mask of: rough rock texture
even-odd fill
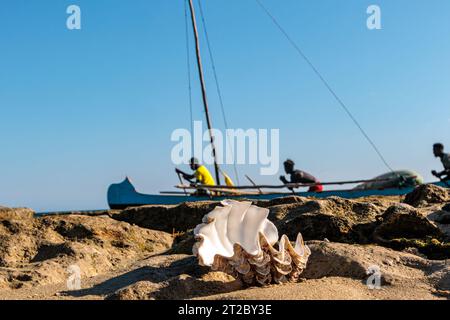
[[[113,300],[168,299],[186,299],[220,293],[229,292],[242,289],[244,287],[241,282],[222,272],[210,272],[209,268],[199,266],[197,260],[193,256],[183,255],[170,255],[162,257],[149,258],[145,265],[152,266],[145,271],[145,276],[141,277],[138,281],[109,295],[107,299]]]
[[[111,215],[114,219],[126,222],[145,228],[173,233],[174,232],[183,232],[187,230],[193,229],[199,224],[204,216],[217,206],[220,205],[220,202],[214,201],[206,201],[202,202],[188,202],[177,205],[153,205],[129,208]],[[292,207],[304,204],[310,200],[296,196],[289,197],[281,198],[270,200],[253,201],[254,204],[258,206],[281,211],[285,211]],[[276,213],[271,213],[270,218]]]
[[[308,266],[302,276],[308,279],[315,279],[332,276],[349,277],[364,280],[368,278],[368,269],[372,266],[378,266],[382,277],[382,284],[392,284],[396,282],[400,282],[406,279],[411,280],[424,278],[424,274],[430,276],[447,268],[445,261],[438,261],[428,260],[417,255],[404,252],[400,252],[374,245],[350,245],[346,244],[317,241],[308,242],[312,252]],[[444,285],[438,289],[450,290],[450,286]]]
[[[75,263],[80,267],[82,276],[91,276],[110,271],[150,254],[160,253],[171,247],[173,241],[171,235],[163,232],[140,228],[105,217],[93,217],[73,215],[55,216],[49,216],[41,218],[33,218],[29,210],[19,209],[15,213],[7,212],[8,219],[0,219],[0,285],[16,288],[26,285],[32,285],[63,282],[67,279],[67,267]]]
[[[379,219],[382,222],[376,228],[374,238],[378,241],[391,240],[397,238],[411,238],[415,239],[426,238],[427,236],[435,238],[442,238],[443,235],[439,228],[425,216],[410,206],[399,204],[401,205],[395,205],[389,208]]]
[[[187,203],[175,206],[149,206],[118,211],[96,212],[85,214],[60,214],[36,218],[31,209],[11,209],[0,207],[0,298],[37,299],[302,299],[450,299],[450,248],[449,199],[447,190],[433,186],[421,186],[405,197],[372,197],[350,200],[333,197],[325,199],[300,198],[295,196],[269,201],[255,201],[256,205],[269,208],[269,219],[274,222],[281,234],[286,233],[292,240],[301,231],[312,252],[300,283],[262,288],[248,288],[228,275],[199,266],[192,254],[193,237],[192,230],[219,202]],[[82,273],[82,290],[67,291],[67,267],[74,264],[78,265]],[[380,271],[382,290],[369,290],[366,283],[370,266]]]
[[[184,256],[179,256],[179,263],[186,265],[184,269],[177,269],[177,262],[165,267],[172,276],[166,279],[149,275],[147,280],[138,282],[117,291],[109,296],[108,299],[130,300],[151,299],[178,299],[201,298],[213,299],[240,298],[250,291],[255,292],[250,298],[265,299],[272,299],[276,292],[286,287],[291,287],[292,291],[287,299],[305,299],[304,292],[300,291],[301,287],[311,284],[320,283],[314,288],[319,291],[328,291],[327,281],[334,283],[333,279],[348,279],[352,284],[359,283],[367,293],[372,292],[367,288],[366,283],[370,276],[368,272],[370,268],[377,267],[380,273],[380,284],[383,290],[394,299],[409,297],[414,298],[416,292],[426,291],[431,296],[445,296],[450,292],[449,267],[442,261],[431,261],[412,254],[400,252],[376,246],[365,246],[334,243],[319,241],[308,242],[312,252],[307,268],[302,275],[303,279],[299,284],[267,287],[271,290],[259,289],[248,289],[241,283],[221,272],[208,272],[204,269],[200,272],[194,273],[196,261]],[[346,299],[345,292],[336,298]]]
[[[417,208],[401,203],[402,199],[395,197],[366,198],[351,200],[332,197],[325,199],[311,199],[294,196],[266,201],[254,201],[256,205],[269,208],[269,220],[273,221],[281,234],[285,234],[293,240],[300,231],[306,240],[321,240],[326,239],[337,242],[366,244],[375,243],[400,250],[410,247],[415,247],[431,258],[441,259],[450,257],[447,243],[450,236],[450,225],[447,225],[448,217],[442,209],[444,198],[432,195],[441,195],[446,194],[447,190],[434,186],[421,186],[405,198],[410,199],[428,199],[431,204],[425,207],[426,202],[420,200],[421,206]],[[147,228],[172,232],[176,237],[174,246],[170,252],[177,253],[191,254],[194,241],[191,230],[200,223],[203,216],[220,203],[216,202],[198,202],[196,203],[187,203],[175,206],[149,206],[137,208],[131,208],[111,216],[116,219]]]
[[[30,209],[26,208],[17,208],[13,209],[5,207],[0,207],[0,221],[8,220],[21,219],[32,219],[34,215],[34,211]]]
[[[406,196],[404,201],[405,203],[415,207],[419,207],[426,206],[430,204],[443,203],[449,200],[449,195],[448,190],[434,185],[426,184],[427,185],[422,185],[418,187],[412,192]]]
[[[342,235],[348,231],[357,224],[362,230],[364,225],[374,222],[376,216],[382,214],[394,201],[390,199],[382,201],[373,199],[361,200],[348,200],[335,197],[327,199],[315,200],[295,196],[268,201],[254,201],[256,205],[269,208],[269,220],[273,221],[282,232],[286,233],[294,239],[299,231],[303,232],[306,239],[322,239],[327,236],[331,240],[341,241],[346,238],[352,241],[354,236],[358,237],[358,234]],[[203,216],[219,204],[218,202],[198,202],[194,203],[185,203],[174,206],[146,206],[127,209],[111,217],[120,221],[124,221],[141,227],[169,232],[185,232],[194,228],[201,222]],[[308,225],[301,230],[295,225],[304,222]]]
[[[370,234],[375,225],[376,217],[384,211],[384,206],[378,206],[368,202],[361,202],[333,197],[332,198],[317,200],[312,200],[305,203],[291,206],[287,208],[271,208],[271,215],[280,232],[291,238],[295,238],[300,231],[306,240],[323,240],[325,237],[331,241],[368,243],[370,238]]]
[[[191,202],[173,206],[156,206],[156,205],[125,209],[120,213],[113,215],[113,218],[117,220],[127,222],[138,226],[144,228],[163,231],[172,233],[192,229],[201,222],[203,216],[209,212],[220,203],[216,202]]]
[[[230,276],[223,273],[216,272],[212,272],[198,278],[186,274],[182,274],[168,280],[159,284],[156,284],[149,281],[145,281],[139,282],[108,297],[109,300],[176,300],[194,298],[203,296],[207,296],[239,290],[243,288],[241,283]]]

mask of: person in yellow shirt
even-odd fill
[[[190,168],[195,172],[192,174],[188,174],[178,169],[175,169],[177,173],[182,175],[184,179],[188,180],[192,183],[194,183],[192,180],[195,179],[195,183],[199,184],[202,185],[215,186],[216,184],[214,179],[209,171],[205,166],[200,164],[197,158],[191,158],[190,161]]]

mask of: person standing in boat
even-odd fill
[[[284,162],[284,168],[286,173],[290,175],[290,181],[288,181],[284,175],[280,176],[280,180],[285,184],[290,184],[288,183],[297,184],[295,183],[304,184],[317,184],[310,187],[308,191],[311,192],[323,192],[323,187],[320,183],[315,177],[308,173],[303,171],[294,169],[295,163],[289,159]],[[292,187],[288,189],[293,190]]]
[[[216,184],[214,179],[209,171],[205,166],[200,164],[197,158],[190,158],[190,168],[195,172],[192,174],[188,174],[178,169],[176,169],[177,174],[182,174],[183,178],[187,180],[193,184],[198,184],[202,185],[215,186]],[[198,189],[198,193],[206,193],[206,191]]]
[[[450,154],[446,153],[444,153],[444,145],[441,143],[437,143],[433,145],[433,152],[435,157],[440,158],[442,163],[444,167],[444,171],[440,172],[434,171],[433,169],[432,174],[436,177],[443,180],[450,180]]]

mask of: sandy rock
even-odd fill
[[[0,220],[17,220],[28,219],[32,219],[35,213],[33,210],[26,208],[18,208],[10,209],[12,208],[2,207],[0,205]]]
[[[120,290],[106,298],[108,300],[156,300],[152,297],[152,293],[156,291],[161,287],[159,284],[148,281],[140,281],[130,286]]]
[[[450,257],[450,245],[447,241],[448,237],[448,233],[445,226],[436,222],[437,213],[428,214],[422,210],[420,211],[403,203],[390,207],[380,219],[380,223],[374,231],[373,240],[374,242],[384,246],[398,250],[404,250],[411,247],[417,248],[420,253],[431,259],[446,259]]]
[[[219,202],[188,203],[175,206],[149,206],[118,211],[94,212],[83,215],[60,215],[34,218],[31,209],[0,209],[0,298],[15,297],[29,299],[33,297],[60,299],[141,299],[402,299],[444,299],[450,297],[450,269],[446,259],[450,258],[450,227],[447,223],[449,198],[444,198],[440,189],[432,186],[429,191],[416,194],[408,199],[419,199],[416,208],[401,202],[400,197],[373,197],[351,200],[337,198],[317,199],[296,197],[254,202],[258,205],[269,209],[269,219],[275,223],[280,234],[286,233],[292,240],[301,231],[313,251],[301,282],[265,288],[247,288],[226,274],[213,272],[208,268],[199,266],[192,254],[193,237],[191,231]],[[67,291],[66,283],[69,265],[77,265],[82,273],[83,290]],[[369,290],[366,284],[370,267],[380,268],[382,290]]]
[[[295,238],[298,232],[302,232],[306,239],[321,240],[326,237],[332,241],[357,242],[369,242],[371,233],[375,227],[376,217],[382,214],[392,203],[393,199],[381,200],[373,199],[349,200],[333,197],[326,199],[315,200],[294,196],[283,198],[268,201],[254,201],[255,204],[269,209],[269,219],[277,225],[281,233],[286,233],[290,238]],[[159,230],[176,234],[189,231],[201,223],[203,216],[220,204],[219,202],[197,202],[195,203],[185,203],[174,206],[146,206],[127,209],[112,215],[114,219],[127,222],[147,229]],[[188,253],[185,249],[176,252]]]
[[[427,236],[439,238],[443,236],[439,228],[422,214],[410,206],[400,204],[391,207],[382,215],[380,219],[382,222],[375,230],[375,234],[374,238],[377,240],[389,240],[397,238],[403,238],[418,239],[427,237]]]
[[[286,214],[282,215],[277,213],[276,217],[282,218],[274,221],[280,232],[286,234],[291,238],[295,238],[300,231],[306,240],[321,240],[327,237],[330,241],[349,242],[358,242],[367,243],[375,226],[376,217],[384,211],[384,206],[380,205],[378,206],[368,202],[362,202],[332,197],[331,198],[318,200],[312,200],[300,205],[291,206]]]
[[[155,270],[148,274],[146,280],[141,280],[110,295],[107,299],[129,300],[152,299],[221,299],[232,298],[259,299],[304,299],[306,291],[321,293],[308,296],[312,299],[323,298],[369,298],[378,291],[387,293],[383,297],[400,298],[414,298],[423,297],[432,298],[437,291],[442,293],[449,289],[449,270],[444,261],[433,261],[425,259],[416,255],[372,245],[354,245],[311,240],[308,244],[312,252],[306,269],[302,275],[302,280],[298,283],[270,286],[266,288],[248,288],[225,273],[208,271],[204,269],[200,272],[195,272],[199,267],[195,259],[183,255],[171,256],[171,264],[162,264],[160,268],[165,270],[165,275],[170,277],[163,279],[156,275],[159,270]],[[370,276],[368,270],[379,269],[381,290],[369,290],[366,283]],[[342,293],[353,286],[357,290],[349,296]],[[409,287],[410,293],[404,290]]]
[[[303,203],[310,201],[306,198],[298,196],[288,196],[286,197],[277,198],[270,200],[266,200],[256,201],[248,200],[253,202],[256,206],[268,208],[269,207],[277,206],[281,205],[298,204],[305,204]]]
[[[450,266],[449,264],[445,262],[441,262],[440,264],[433,268],[433,270],[429,276],[428,277],[428,278],[435,288],[441,295],[445,295],[448,298],[450,298]]]
[[[191,203],[185,203],[174,206],[146,206],[130,208],[113,215],[112,217],[117,220],[126,222],[144,228],[163,231],[171,233],[175,232],[184,231],[195,228],[197,224],[201,223],[203,216],[213,210],[220,202],[193,202]]]
[[[142,281],[120,290],[107,298],[109,300],[178,300],[187,299],[235,291],[243,288],[242,283],[223,273],[216,272],[212,272],[200,278],[185,274],[179,275],[167,281],[158,284],[148,281]]]
[[[449,197],[448,190],[444,188],[437,186],[429,184],[418,186],[415,190],[405,196],[404,203],[405,203],[415,207],[421,207],[436,203],[443,203],[447,201]]]
[[[400,252],[374,245],[353,245],[338,243],[330,243],[319,241],[307,242],[312,252],[307,267],[302,276],[307,279],[317,279],[325,277],[345,277],[363,280],[369,279],[368,271],[370,267],[377,267],[381,273],[382,284],[388,285],[406,279],[419,279],[423,278],[423,272],[430,269],[433,266],[438,266],[440,262],[433,262],[412,254]]]
[[[72,216],[49,216],[38,218],[15,220],[0,220],[0,282],[14,288],[21,287],[25,285],[33,285],[66,282],[68,275],[67,268],[71,265],[77,265],[80,269],[82,277],[89,277],[122,267],[145,256],[165,251],[171,247],[173,240],[171,235],[163,232],[144,229],[114,220],[108,217],[94,217],[71,215]]]
[[[427,256],[420,253],[420,251],[415,247],[409,247],[402,250],[402,252],[412,254],[420,257],[424,259],[427,259]]]
[[[187,299],[197,297],[206,296],[239,290],[243,288],[243,284],[239,281],[228,275],[218,272],[212,272],[199,278],[184,274],[176,277],[164,283],[160,289],[152,294],[155,299],[174,300]]]
[[[434,223],[436,214],[428,215],[436,209],[421,208],[420,212],[407,205],[399,206],[399,197],[369,198],[350,200],[333,197],[325,199],[310,199],[292,196],[287,198],[256,202],[257,205],[266,206],[269,210],[269,219],[275,223],[280,234],[287,234],[292,240],[300,231],[306,240],[322,240],[326,238],[333,242],[357,243],[364,244],[377,243],[401,250],[415,245],[410,243],[399,245],[391,245],[390,240],[398,238],[412,239],[441,238],[445,228]],[[204,215],[220,204],[216,202],[201,202],[199,203],[187,203],[176,206],[151,206],[127,209],[118,214],[114,215],[114,218],[144,227],[173,233],[176,239],[170,253],[176,253],[191,254],[194,240],[190,230],[200,223]],[[434,257],[445,256],[445,250],[440,253]]]
[[[312,279],[299,283],[291,283],[281,286],[274,287],[252,288],[245,290],[233,291],[233,292],[198,298],[200,300],[271,300],[269,301],[278,300],[284,301],[289,300],[301,301],[310,300],[371,300],[429,300],[445,299],[442,292],[432,288],[422,281],[405,281],[405,283],[388,286],[381,286],[381,290],[370,290],[363,281],[350,278],[338,277],[328,277],[319,279]]]
[[[199,266],[196,258],[192,256],[182,255],[166,255],[168,256],[150,258],[146,264],[145,273],[138,282],[117,291],[106,298],[110,300],[171,299],[187,299],[195,297],[228,292],[241,289],[243,286],[241,282],[226,274],[221,272],[212,272],[209,268]]]
[[[377,243],[395,249],[402,250],[408,247],[417,247],[421,253],[437,259],[450,257],[447,244],[443,242],[450,234],[442,224],[445,220],[446,215],[439,216],[434,207],[416,209],[406,204],[384,201],[379,201],[367,199],[349,200],[332,197],[327,199],[311,200],[301,203],[289,204],[270,207],[270,213],[269,217],[277,226],[280,234],[286,234],[291,238],[295,238],[299,231],[306,240],[322,240],[326,238],[333,242],[368,244]]]
[[[111,215],[115,220],[123,221],[145,228],[173,233],[174,232],[186,231],[195,228],[195,226],[201,223],[203,216],[213,210],[216,206],[220,205],[220,202],[214,201],[207,201],[203,202],[189,202],[178,205],[154,205],[129,208],[117,213]],[[276,206],[285,207],[293,206],[307,202],[306,198],[295,196],[280,198],[267,201],[252,201],[256,205],[269,208]]]

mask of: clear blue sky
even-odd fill
[[[106,191],[109,184],[120,181],[128,174],[140,192],[149,193],[172,189],[177,182],[170,159],[172,129],[189,127],[183,0],[48,0],[44,1],[2,0],[0,6],[0,204],[11,206],[28,206],[38,211],[106,208]],[[431,181],[429,170],[441,167],[431,153],[432,142],[441,141],[450,147],[450,2],[446,0],[421,1],[399,0],[262,0],[279,20],[332,85],[396,169],[416,169]],[[230,124],[234,128],[280,128],[281,158],[291,157],[304,169],[324,180],[369,178],[387,171],[368,144],[310,69],[299,57],[253,0],[202,0]],[[214,125],[223,128],[210,65],[204,49],[208,89]],[[82,31],[69,31],[66,27],[66,8],[71,4],[80,5],[82,12]],[[369,31],[366,27],[366,8],[377,3],[382,9],[382,31]],[[258,182],[277,182],[279,177],[259,177],[257,166],[239,166],[240,174],[248,173]],[[195,119],[203,120],[198,84],[193,86]]]

